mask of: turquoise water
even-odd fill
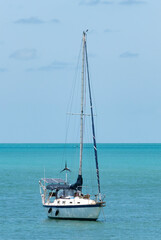
[[[47,218],[41,203],[38,180],[45,175],[47,177],[65,177],[59,173],[64,166],[65,157],[72,172],[69,177],[71,181],[76,180],[79,155],[79,149],[77,144],[70,144],[66,147],[62,144],[0,144],[0,239],[5,240],[23,239],[27,240],[36,239],[51,239],[135,239],[161,239],[161,229],[160,225],[161,221],[161,144],[99,144],[98,149],[102,191],[106,196],[106,205],[97,222],[52,220]],[[94,183],[95,179],[95,172],[91,170],[94,166],[93,158],[89,164],[89,159],[92,155],[90,145],[86,145],[84,149],[83,176],[90,179],[90,174]],[[91,185],[89,190],[94,191],[96,188]],[[86,186],[91,180],[85,181]]]

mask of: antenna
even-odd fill
[[[45,185],[45,166],[44,168],[44,187]]]

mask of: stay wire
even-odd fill
[[[74,75],[72,87],[69,99],[67,106],[67,112],[69,111],[70,114],[73,104],[74,94],[76,86],[78,73],[79,66],[80,60],[81,51],[83,42],[81,40],[80,48],[78,56],[77,65],[76,63],[75,73]],[[65,126],[66,126],[65,130],[66,128],[65,135],[65,144],[63,150],[64,148],[63,152],[62,157],[62,164],[63,164],[65,160],[65,156],[67,144],[68,138],[68,134],[70,123],[71,115],[67,116],[67,113],[66,116],[66,121]]]

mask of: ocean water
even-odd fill
[[[161,144],[98,144],[98,151],[102,193],[106,195],[106,206],[101,213],[97,222],[61,220],[56,220],[48,219],[41,203],[38,180],[44,176],[47,177],[60,177],[60,171],[64,166],[65,159],[67,159],[68,165],[72,171],[69,177],[71,181],[76,180],[79,156],[79,149],[77,144],[70,144],[66,146],[62,144],[0,144],[0,240],[14,240],[16,239],[33,240],[64,239],[113,239],[150,239],[161,239]],[[84,149],[83,176],[90,179],[91,174],[94,187],[90,186],[91,190],[95,190],[95,172],[93,159],[91,157],[91,145],[86,145]],[[84,180],[86,184],[91,182]],[[87,160],[92,159],[92,162]],[[92,173],[91,169],[94,169]]]

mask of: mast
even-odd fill
[[[82,160],[83,144],[83,112],[84,96],[84,66],[85,50],[85,40],[86,42],[85,35],[86,37],[85,32],[83,32],[83,42],[82,57],[82,74],[81,89],[81,107],[80,122],[80,160],[79,171],[79,175],[82,176]]]
[[[87,33],[83,32],[83,41],[82,58],[82,72],[81,89],[81,105],[80,122],[80,158],[79,167],[79,171],[76,183],[71,185],[70,188],[72,189],[76,189],[80,191],[81,193],[82,189],[83,182],[82,173],[82,161],[83,145],[83,118],[84,114],[83,110],[84,98],[84,68],[85,52],[85,46],[86,38],[85,40],[86,34]]]
[[[85,44],[85,49],[86,61],[87,69],[88,85],[89,92],[90,104],[91,115],[92,127],[93,138],[94,150],[95,157],[96,167],[96,172],[97,176],[98,188],[99,200],[101,200],[100,185],[99,170],[98,164],[97,149],[96,141],[95,132],[94,121],[93,110],[92,97],[91,92],[90,79],[89,74],[88,61],[87,48],[86,41]]]
[[[98,186],[98,190],[99,200],[101,201],[100,185],[99,172],[98,162],[97,153],[97,148],[95,134],[94,120],[93,113],[93,109],[91,91],[89,74],[88,61],[87,51],[86,38],[86,32],[83,32],[83,41],[82,60],[82,75],[81,94],[81,105],[80,124],[80,159],[79,172],[78,177],[76,183],[71,185],[70,188],[75,189],[77,188],[80,191],[82,191],[83,180],[82,175],[82,162],[83,144],[83,118],[84,114],[83,110],[84,98],[84,75],[85,75],[84,71],[85,59],[86,61],[87,71],[88,83],[89,95],[90,101],[91,117],[92,125],[93,141],[95,158],[96,166],[96,170]]]

